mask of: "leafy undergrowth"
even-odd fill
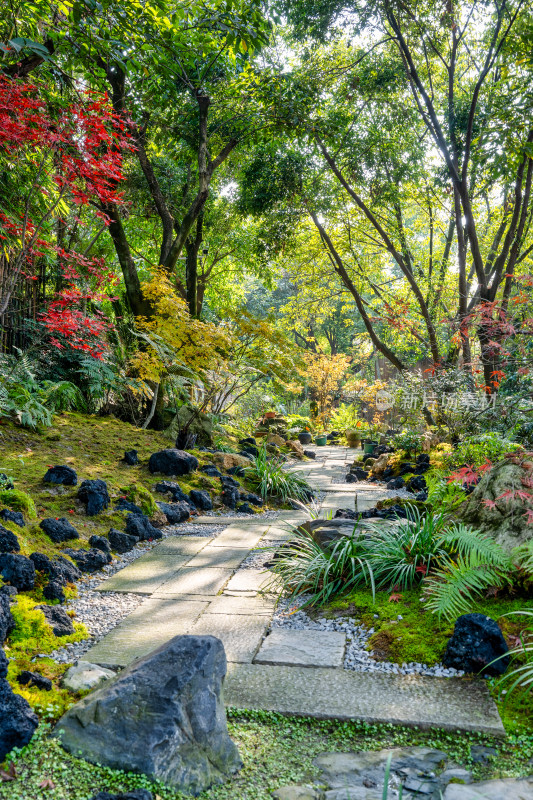
[[[340,722],[288,717],[270,712],[229,710],[228,715],[229,732],[239,748],[245,766],[233,779],[200,795],[203,800],[269,800],[273,790],[281,786],[313,779],[319,774],[312,762],[317,755],[326,751],[377,750],[390,747],[420,745],[442,749],[459,765],[472,770],[476,781],[492,777],[511,777],[529,774],[528,760],[533,756],[533,735],[511,736],[504,740],[473,734],[439,731],[428,732],[389,725],[372,725],[355,722]],[[115,792],[141,787],[149,788],[162,800],[182,800],[186,795],[150,782],[144,776],[129,774],[91,765],[66,753],[55,740],[48,738],[49,727],[45,725],[38,732],[29,746],[11,756],[6,768],[12,763],[14,779],[0,784],[0,799],[9,800],[86,800],[99,791],[107,790]],[[485,765],[473,764],[470,757],[470,748],[474,743],[494,747],[498,754]]]
[[[421,602],[419,589],[399,593],[377,592],[374,603],[370,591],[357,591],[320,609],[319,616],[350,616],[360,620],[369,628],[374,628],[375,634],[370,638],[369,649],[373,650],[379,660],[393,661],[397,663],[416,662],[432,666],[442,660],[447,642],[453,632],[454,625],[427,610]],[[503,615],[519,610],[530,604],[522,598],[509,600],[497,598],[476,603],[471,611],[485,614],[498,622],[511,647],[515,645],[514,638],[524,627],[523,619],[517,616],[509,617]]]

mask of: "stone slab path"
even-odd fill
[[[211,634],[223,641],[229,666],[225,692],[226,704],[322,718],[356,719],[479,731],[501,735],[504,729],[484,683],[465,680],[355,673],[342,669],[346,636],[340,633],[275,629],[267,636],[279,592],[273,573],[253,566],[242,566],[253,550],[290,538],[291,525],[307,517],[302,511],[281,511],[276,519],[203,516],[194,522],[227,526],[215,537],[181,535],[167,537],[146,554],[100,584],[97,591],[131,593],[146,597],[138,607],[86,654],[86,660],[107,667],[123,667],[179,634]],[[338,447],[317,448],[317,461],[296,463],[288,468],[305,476],[312,487],[324,493],[321,510],[369,508],[388,493],[370,484],[343,484],[348,465],[360,451]]]

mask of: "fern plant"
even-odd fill
[[[506,700],[515,693],[519,691],[519,701],[528,696],[533,689],[533,609],[525,609],[512,613],[524,615],[527,620],[527,626],[520,636],[521,644],[509,651],[509,654],[516,665],[501,678],[498,682],[499,690],[506,686]]]
[[[425,477],[428,489],[428,494],[427,503],[432,509],[440,511],[438,512],[447,516],[451,516],[468,497],[461,484],[446,481],[441,475],[436,475],[426,474]]]
[[[78,387],[71,382],[66,380],[57,382],[45,380],[39,393],[42,400],[43,404],[53,412],[74,410],[79,411],[84,411],[87,407],[82,393]]]

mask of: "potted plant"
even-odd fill
[[[306,445],[311,443],[312,441],[312,436],[308,428],[303,429],[298,435],[298,439],[302,445]]]
[[[317,435],[315,439],[315,444],[318,446],[325,446],[327,443],[327,435],[325,432]]]
[[[349,448],[359,448],[361,445],[361,438],[362,434],[361,430],[362,424],[359,420],[354,427],[356,428],[350,428],[345,431],[345,436],[347,440]]]

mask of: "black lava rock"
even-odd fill
[[[137,515],[129,514],[126,520],[126,532],[131,535],[136,537],[140,540],[152,540],[162,538],[162,534],[160,530],[154,527],[146,515]]]
[[[356,473],[348,472],[345,478],[345,482],[348,483],[355,483],[359,481],[359,478],[354,474]]]
[[[153,796],[151,792],[145,789],[138,789],[120,794],[111,794],[107,792],[100,792],[92,797],[91,800],[153,800]]]
[[[78,478],[76,471],[72,468],[65,465],[57,466],[49,468],[44,477],[42,482],[72,486],[76,486]]]
[[[236,487],[228,486],[223,489],[221,497],[224,505],[234,510],[239,499],[240,492]]]
[[[417,493],[415,499],[418,501],[424,502],[427,501],[428,497],[428,492],[425,490],[422,491]]]
[[[88,516],[94,516],[98,514],[103,510],[108,507],[110,500],[106,482],[97,478],[96,480],[84,480],[80,486],[77,495],[78,499],[82,501],[86,506],[86,512]]]
[[[32,561],[34,563],[35,569],[46,574],[51,575],[52,571],[52,562],[50,558],[46,555],[38,552],[33,552],[29,557]]]
[[[167,475],[186,475],[198,468],[198,460],[193,456],[185,451],[173,448],[160,451],[151,455],[149,460],[148,467],[151,473],[161,473]]]
[[[389,481],[386,485],[387,490],[395,490],[400,489],[405,487],[405,481],[400,476]]]
[[[405,463],[400,465],[400,467],[398,471],[398,476],[400,477],[404,475],[414,473],[416,469],[416,466],[410,463]]]
[[[54,635],[59,637],[73,634],[75,631],[72,621],[65,610],[59,606],[44,605],[40,605],[35,607],[42,610],[46,620],[52,628]]]
[[[63,589],[63,583],[56,580],[51,580],[44,586],[43,591],[43,595],[45,599],[51,602],[57,600],[61,604],[65,602],[66,598]]]
[[[263,500],[259,495],[252,493],[244,493],[240,492],[240,499],[255,506],[259,507],[263,505]]]
[[[165,494],[170,493],[174,502],[184,502],[191,503],[189,495],[183,492],[178,483],[167,481],[163,481],[155,485],[155,491]]]
[[[255,438],[250,436],[239,440],[238,444],[244,446],[249,444],[255,446],[256,446],[257,443]]]
[[[11,600],[8,593],[0,590],[0,645],[4,642],[15,626],[15,621],[11,612]]]
[[[33,589],[35,584],[35,568],[33,562],[28,558],[19,554],[3,553],[0,556],[0,573],[4,581],[10,584],[20,591],[25,591]]]
[[[247,457],[251,456],[255,458],[259,455],[259,451],[258,448],[252,445],[248,445],[244,447],[243,447],[239,455],[243,455]]]
[[[58,519],[50,518],[45,519],[40,523],[40,527],[49,537],[54,543],[59,543],[73,539],[79,539],[79,532],[73,527],[67,519],[63,517]]]
[[[169,524],[178,524],[188,519],[190,515],[190,506],[186,503],[178,502],[180,503],[170,503],[158,502],[157,504],[159,508],[165,515]]]
[[[7,508],[5,508],[0,511],[0,518],[6,521],[10,521],[16,524],[20,527],[25,527],[25,523],[23,515],[21,512],[17,512]]]
[[[52,688],[52,681],[48,678],[37,673],[26,670],[22,670],[17,677],[19,684],[34,686],[39,689],[50,691]]]
[[[127,465],[132,466],[137,465],[139,462],[138,457],[138,453],[135,449],[131,449],[133,450],[126,451],[124,455],[123,460]]]
[[[105,554],[106,554],[108,563],[112,562],[111,551],[111,547],[109,541],[104,537],[96,535],[92,535],[89,539],[89,543],[90,547],[100,550]]]
[[[13,553],[20,551],[20,546],[17,537],[10,531],[1,525],[0,526],[0,552]]]
[[[83,550],[65,549],[64,552],[72,557],[81,571],[85,573],[93,573],[107,565],[108,561],[108,554],[96,548],[92,548],[88,550]]]
[[[416,460],[417,466],[424,465],[428,467],[429,469],[430,463],[430,455],[425,453],[421,453],[423,454],[419,454]]]
[[[220,479],[223,489],[230,488],[240,488],[240,483],[234,478],[230,476],[221,476]]]
[[[190,497],[195,506],[200,509],[205,511],[212,510],[213,506],[211,498],[207,491],[191,490],[190,493]]]
[[[304,449],[304,456],[305,456],[311,459],[316,459],[316,452],[314,451]]]
[[[334,518],[347,519],[354,519],[354,520],[358,518],[358,513],[350,509],[337,509]]]
[[[476,674],[480,673],[484,676],[499,676],[505,672],[509,664],[508,648],[502,633],[497,623],[490,618],[480,613],[471,613],[459,617],[456,622],[453,635],[448,642],[443,660],[445,666]]]
[[[141,508],[132,502],[129,501],[125,498],[120,498],[115,505],[115,509],[119,511],[127,511],[134,514],[140,515],[144,514]]]
[[[199,472],[200,471],[204,473],[210,477],[221,477],[222,473],[218,470],[214,464],[207,464],[199,468]]]
[[[7,676],[9,662],[5,654],[4,650],[0,648],[0,679],[5,679]]]
[[[50,573],[52,580],[60,580],[65,583],[73,583],[81,577],[81,571],[77,566],[67,559],[62,556],[60,556],[52,561],[52,572]]]
[[[0,678],[0,761],[4,760],[7,754],[15,747],[21,748],[29,743],[38,724],[38,717],[32,710],[28,702],[18,694],[14,694],[7,680]]]
[[[409,479],[406,484],[406,488],[410,491],[416,493],[423,490],[427,488],[427,485],[425,480],[422,476],[418,475]]]
[[[243,467],[241,466],[235,466],[228,469],[227,472],[228,475],[235,475],[239,477],[244,477],[245,475],[245,471]]]
[[[130,534],[119,531],[117,529],[111,528],[108,534],[108,539],[112,549],[120,554],[130,551],[139,541],[138,537]]]
[[[239,513],[248,514],[254,514],[255,512],[252,506],[247,503],[242,503],[236,507],[236,511]]]

